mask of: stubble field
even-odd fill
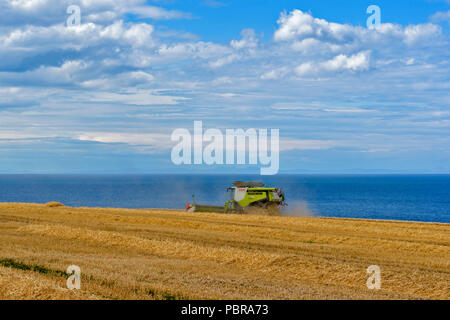
[[[276,217],[204,213],[187,213],[183,211],[53,207],[35,204],[1,203],[0,211],[0,299],[450,299],[450,224],[301,217]],[[70,264],[81,267],[81,290],[67,290],[65,271]],[[365,284],[370,275],[365,272],[369,265],[378,265],[381,269],[381,290],[369,290]]]

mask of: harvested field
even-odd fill
[[[450,224],[303,217],[278,217],[231,215],[164,210],[139,210],[88,208],[2,203],[0,209],[0,299],[450,299]],[[80,290],[67,290],[65,269],[70,265],[78,265],[82,270]],[[370,290],[366,287],[367,269],[371,264],[381,267],[381,290]]]

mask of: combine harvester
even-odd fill
[[[270,187],[265,187],[262,182],[244,182],[238,181],[233,183],[234,187],[227,188],[227,190],[230,194],[230,200],[226,202],[224,206],[216,206],[196,204],[194,195],[193,198],[193,203],[188,203],[186,206],[186,211],[191,212],[212,212],[225,213],[248,214],[280,215],[280,208],[283,206],[287,206],[284,195],[281,189]]]

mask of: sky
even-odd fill
[[[0,0],[0,173],[259,173],[259,167],[254,165],[175,165],[171,160],[171,150],[175,144],[169,137],[177,127],[193,131],[194,121],[202,121],[204,128],[228,129],[241,128],[280,129],[280,156],[279,173],[450,173],[450,0],[345,1],[165,0]],[[370,15],[366,11],[369,5],[379,5],[382,23],[375,29],[367,28],[366,22]],[[77,26],[67,25],[67,8],[72,5],[80,6],[81,23]]]

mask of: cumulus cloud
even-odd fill
[[[274,41],[282,41],[312,39],[327,43],[341,44],[356,43],[360,45],[366,45],[370,43],[373,45],[381,44],[388,40],[395,44],[395,40],[404,42],[409,45],[422,41],[437,37],[441,34],[441,28],[436,25],[428,23],[415,25],[411,25],[404,27],[389,23],[382,24],[372,30],[358,26],[329,22],[323,19],[315,18],[310,14],[299,10],[294,10],[289,13],[283,12],[278,21],[279,27],[274,34]]]
[[[101,44],[106,44],[105,41],[114,41],[114,45],[130,45],[136,47],[144,46],[149,47],[153,46],[153,41],[151,37],[153,30],[153,26],[145,23],[131,24],[126,24],[121,20],[106,26],[97,25],[93,23],[87,23],[76,26],[67,27],[62,25],[55,25],[50,27],[34,26],[27,26],[16,29],[6,34],[0,35],[0,42],[4,49],[29,51],[34,50],[53,50],[59,48],[74,48],[78,50],[91,46]]]
[[[322,67],[327,70],[333,71],[350,70],[354,71],[363,70],[367,70],[369,66],[369,61],[370,51],[365,51],[353,55],[349,57],[342,54],[337,56],[331,60],[322,63]]]
[[[440,27],[433,24],[412,25],[404,27],[392,24],[383,24],[375,30],[368,30],[362,27],[329,22],[298,10],[288,13],[282,13],[278,21],[279,26],[273,35],[274,42],[260,46],[258,37],[253,29],[244,29],[241,33],[241,39],[230,41],[228,45],[199,41],[172,41],[156,38],[154,26],[144,22],[125,22],[119,19],[105,24],[90,22],[83,23],[79,26],[67,27],[62,24],[47,26],[28,25],[10,29],[0,34],[0,56],[8,57],[8,64],[3,67],[20,66],[23,59],[31,59],[35,56],[58,50],[73,52],[73,60],[96,61],[95,67],[86,69],[86,73],[101,72],[108,69],[128,66],[146,72],[144,69],[176,62],[186,61],[200,69],[204,68],[227,71],[226,66],[249,62],[258,67],[239,70],[240,77],[246,76],[243,72],[260,72],[250,75],[257,79],[266,80],[278,80],[295,75],[303,76],[347,71],[352,72],[369,71],[371,66],[378,66],[377,57],[384,56],[391,56],[402,49],[400,44],[407,47],[420,47],[441,34]],[[126,10],[138,13],[168,13],[151,6],[145,6],[138,0],[117,2],[105,0],[99,2],[84,0],[78,3],[87,8],[95,9],[98,14],[108,16],[112,5],[121,7],[113,13],[120,14]],[[86,75],[81,82],[86,87],[104,86],[109,78],[113,84],[115,77],[110,76],[108,72],[95,78]],[[52,0],[41,2],[31,2],[28,6],[38,9],[53,4]],[[49,67],[60,67],[65,61],[57,63],[48,58]],[[26,1],[17,3],[24,10],[27,5]],[[176,73],[181,75],[186,71],[179,68]],[[148,8],[142,12],[132,8]],[[98,16],[97,20],[104,19]]]
[[[320,74],[328,71],[333,72],[339,72],[348,70],[351,71],[363,71],[369,68],[370,55],[370,51],[365,51],[349,56],[341,54],[334,57],[333,59],[315,64],[311,62],[307,62],[303,63],[296,68],[296,73],[300,76]]]
[[[313,17],[311,14],[303,12],[300,10],[294,10],[288,14],[286,12],[282,13],[278,21],[279,27],[274,34],[274,38],[276,41],[287,40],[302,38],[316,38],[333,41],[345,41],[350,39],[360,32],[361,27],[353,27],[353,26],[327,22],[326,20]]]
[[[357,135],[368,131],[376,133],[386,127],[389,117],[395,118],[400,131],[419,123],[424,128],[448,128],[448,115],[443,108],[450,103],[447,92],[450,85],[448,78],[448,40],[437,24],[429,23],[404,26],[386,23],[373,30],[357,26],[332,22],[299,10],[280,14],[276,31],[267,41],[258,35],[259,30],[243,29],[241,34],[221,42],[199,40],[192,36],[181,37],[182,32],[164,28],[159,20],[189,18],[189,14],[147,5],[145,1],[135,0],[26,1],[17,0],[0,3],[0,9],[16,21],[0,27],[0,111],[3,123],[10,125],[10,132],[34,125],[38,116],[42,124],[33,134],[37,137],[44,135],[41,128],[75,139],[100,143],[124,143],[132,145],[155,145],[162,148],[156,140],[165,138],[146,134],[151,119],[155,132],[175,123],[179,126],[190,126],[191,120],[202,119],[211,126],[248,121],[261,121],[264,126],[278,127],[286,139],[282,139],[282,150],[326,150],[345,145],[337,142],[350,138],[337,128],[359,127]],[[65,8],[69,2],[82,7],[82,22],[80,26],[65,27]],[[298,130],[311,133],[298,140],[294,135]],[[140,19],[124,20],[125,13],[135,14]]]
[[[440,25],[429,23],[403,26],[390,23],[385,23],[372,30],[359,26],[330,22],[313,16],[309,13],[298,10],[294,10],[288,13],[282,12],[278,21],[278,27],[273,36],[273,40],[279,47],[274,49],[277,53],[276,59],[285,64],[277,66],[261,73],[260,78],[264,80],[271,79],[279,79],[289,77],[295,74],[303,77],[320,75],[321,76],[331,75],[340,72],[364,72],[369,71],[374,67],[379,67],[385,62],[404,61],[403,56],[404,52],[411,50],[424,50],[428,47],[439,47],[445,42]],[[418,61],[412,57],[409,57],[407,61]],[[286,59],[279,56],[281,51]],[[292,64],[297,60],[297,65]],[[297,53],[297,59],[294,54]]]
[[[232,63],[240,60],[247,59],[252,56],[255,52],[255,50],[258,46],[258,37],[253,29],[245,29],[241,31],[242,40],[230,40],[230,47],[225,50],[221,50],[221,52],[214,58],[208,62],[208,66],[213,69],[223,67]]]
[[[252,29],[245,29],[241,31],[242,39],[240,40],[232,40],[230,43],[231,47],[235,48],[236,49],[253,48],[257,47],[258,43],[258,40],[255,31]]]
[[[414,25],[410,25],[404,28],[403,32],[404,42],[409,45],[420,43],[426,43],[434,39],[441,34],[441,28],[434,24],[428,23],[426,24]]]
[[[153,42],[151,38],[151,35],[154,29],[151,25],[144,23],[134,24],[129,26],[128,28],[124,27],[123,21],[121,20],[108,26],[100,31],[99,34],[100,38],[107,38],[119,41],[123,40],[132,46],[146,46],[150,47],[153,46]]]
[[[142,68],[148,67],[151,63],[151,56],[156,45],[153,25],[141,22],[125,22],[118,20],[110,24],[101,25],[90,22],[68,27],[60,24],[51,26],[38,26],[30,25],[16,28],[10,31],[0,32],[0,70],[25,69],[29,64],[29,67],[60,66],[68,59],[82,59],[88,62],[95,62],[87,72],[95,72],[99,78],[111,78],[108,70],[112,68],[127,67]],[[18,73],[18,78],[23,77]]]
[[[280,67],[266,72],[261,75],[261,79],[264,80],[276,80],[281,78],[288,74],[289,70],[287,67]]]

